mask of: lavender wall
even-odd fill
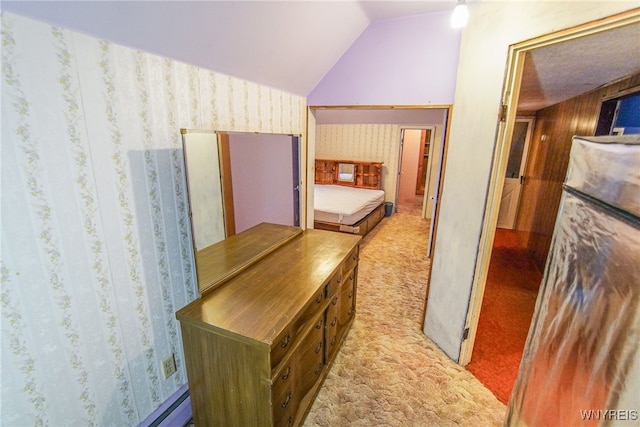
[[[423,104],[453,104],[456,74],[460,41],[460,32],[451,28],[449,23],[450,12],[423,15],[376,22],[369,26],[311,92],[308,97],[308,105],[400,105]]]
[[[286,225],[293,225],[293,180],[291,135],[259,134],[231,134],[229,139],[230,149],[235,216],[236,232],[238,233],[262,222],[268,222]]]
[[[317,124],[385,124],[408,125],[415,125],[422,126],[440,124],[445,126],[446,118],[446,109],[438,108],[412,109],[407,108],[357,109],[350,108],[346,109],[340,108],[336,109],[333,108],[329,109],[316,109],[315,114]]]

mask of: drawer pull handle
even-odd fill
[[[292,397],[292,392],[289,392],[287,395],[286,399],[282,402],[281,406],[282,408],[286,408],[290,402]]]
[[[331,324],[332,327],[336,325],[338,320],[337,316],[336,318],[335,316]]]
[[[331,339],[331,344],[332,346],[335,345],[336,340],[337,336],[333,336],[332,341]]]
[[[342,277],[342,275],[340,275],[337,280],[338,283],[341,283]]]
[[[319,304],[322,301],[323,297],[322,299],[322,294],[321,294],[316,298],[315,302]]]
[[[350,275],[350,280],[353,280],[354,276],[352,272]]]
[[[291,371],[291,366],[288,366],[286,370],[281,377],[282,380],[287,380],[290,375]]]
[[[288,345],[291,339],[291,338],[290,334],[287,334],[281,343],[281,348],[286,348]]]
[[[318,375],[322,370],[323,363],[319,363],[318,366],[314,372],[315,375]]]
[[[353,296],[353,292],[350,292],[348,297],[350,300]]]
[[[315,350],[315,353],[319,353],[321,351],[322,347],[322,342],[319,342],[318,345]]]
[[[332,301],[332,305],[336,305],[338,301],[338,299],[339,298],[335,297],[334,298]]]
[[[321,329],[323,325],[323,319],[320,319],[316,326],[316,329]]]
[[[292,426],[293,424],[293,417],[291,416],[289,416],[287,426]]]
[[[348,311],[348,315],[351,316],[354,311],[353,307],[350,307]]]

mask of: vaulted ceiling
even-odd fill
[[[128,46],[303,96],[307,96],[365,29],[373,22],[415,15],[453,10],[457,0],[289,0],[189,1],[185,0],[155,1],[4,1],[0,3],[3,9]],[[601,85],[640,70],[640,23],[620,29],[534,50],[528,56],[524,72],[519,109],[534,111],[596,88]],[[470,4],[481,0],[467,0]]]
[[[2,8],[117,43],[304,96],[308,94],[371,22],[405,16],[452,10],[457,0],[397,1],[315,0],[279,1],[174,1],[2,1]]]

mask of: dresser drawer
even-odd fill
[[[343,263],[343,272],[346,272],[350,270],[358,263],[359,257],[359,248],[357,245],[348,255]]]
[[[294,425],[297,411],[299,407],[299,403],[298,395],[293,388],[273,398],[273,416],[274,426],[289,426]]]
[[[305,396],[317,381],[321,374],[324,366],[324,327],[320,329],[314,328],[305,339],[296,353],[297,365],[297,376],[296,378],[297,386],[301,399]]]
[[[333,355],[338,346],[338,339],[337,334],[339,317],[338,319],[338,308],[337,304],[339,299],[339,295],[335,295],[332,301],[327,310],[326,329],[326,348],[327,360],[331,360],[331,355]]]
[[[343,261],[338,270],[331,278],[328,282],[326,286],[327,290],[326,296],[328,299],[332,299],[342,285],[346,277],[354,267],[358,264],[359,256],[358,247],[356,246],[348,255]]]
[[[278,374],[273,381],[272,388],[272,394],[274,402],[278,401],[280,397],[287,394],[287,392],[292,391],[295,387],[295,360],[292,358],[282,369]]]
[[[337,272],[327,281],[325,287],[326,291],[325,292],[325,298],[331,300],[336,294],[342,283],[343,277],[343,270],[341,265]]]
[[[343,287],[340,295],[338,311],[338,324],[337,326],[339,331],[344,328],[351,318],[355,312],[355,302],[354,295],[355,297],[354,284],[352,280],[351,282],[345,283],[345,286]]]
[[[316,370],[316,364],[323,361],[322,357],[324,348],[324,323],[325,319],[324,312],[320,312],[313,320],[313,327],[307,331],[305,335],[300,337],[300,342],[286,362],[279,369],[276,375],[272,379],[272,393],[274,397],[280,395],[288,387],[292,385],[299,386],[301,374]]]
[[[315,327],[322,328],[324,320],[322,318],[313,320],[325,305],[325,294],[324,287],[316,292],[316,294],[312,301],[301,315],[280,334],[273,343],[271,349],[271,368],[275,369],[289,351],[294,348],[301,334],[312,319],[316,324]],[[318,325],[319,321],[322,324]]]
[[[346,288],[349,288],[353,289],[357,274],[357,268],[354,268],[349,271],[345,272],[343,276],[343,283],[341,288],[340,289],[341,294]]]
[[[327,309],[326,330],[326,350],[327,360],[331,360],[335,352],[340,346],[341,341],[346,329],[345,326],[349,323],[355,312],[355,293],[357,278],[357,267],[345,274],[345,279],[337,294],[332,298]]]
[[[297,417],[300,403],[318,381],[322,373],[324,366],[324,311],[314,320],[314,327],[307,331],[294,351],[273,381],[272,388],[274,425],[286,425]]]

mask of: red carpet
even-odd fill
[[[503,403],[507,404],[516,378],[524,346],[534,309],[538,289],[543,275],[528,257],[525,251],[519,249],[517,232],[501,229],[497,229],[479,321],[478,329],[471,361],[466,368],[472,373]]]

